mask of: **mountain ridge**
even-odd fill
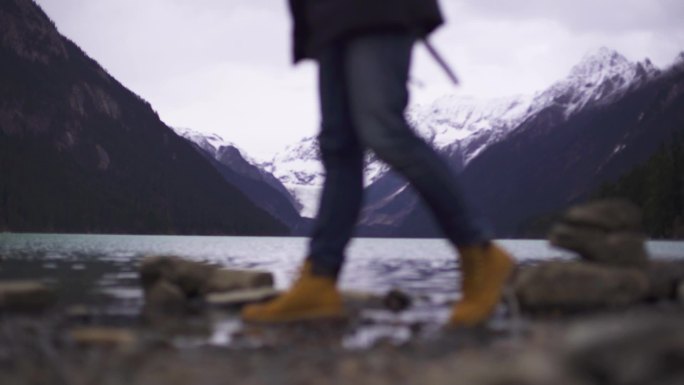
[[[526,121],[548,109],[562,109],[564,113],[548,115],[557,122],[567,119],[577,112],[600,103],[609,103],[635,87],[656,77],[660,72],[648,59],[638,62],[631,62],[615,50],[603,47],[586,55],[571,69],[566,77],[554,83],[546,89],[532,94],[489,99],[455,95],[445,95],[424,106],[412,106],[407,113],[407,118],[418,134],[439,151],[457,172],[461,172],[474,159],[490,146],[504,139]],[[316,206],[316,191],[322,184],[324,173],[321,165],[315,137],[308,137],[277,154],[266,166],[277,177],[308,207]],[[371,155],[367,156],[365,178],[369,197],[367,206],[376,206],[380,203],[378,199],[385,199],[406,187],[395,180],[402,179],[399,175],[387,175],[390,168]],[[370,187],[376,183],[382,184],[383,180],[392,180],[384,187]],[[386,190],[384,198],[380,197],[379,190]],[[366,206],[365,211],[372,217],[372,210]],[[316,211],[309,208],[309,213]],[[309,198],[306,202],[305,193]]]
[[[289,231],[282,223],[255,206],[238,190],[224,181],[220,174],[187,143],[176,135],[166,126],[148,103],[122,85],[70,40],[60,34],[54,24],[33,0],[7,0],[0,3],[0,225],[3,231],[165,234],[205,234],[282,235]]]

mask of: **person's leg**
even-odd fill
[[[504,285],[512,269],[512,260],[509,255],[491,242],[489,233],[466,196],[457,176],[448,165],[436,152],[414,133],[406,121],[404,113],[408,100],[407,83],[414,40],[411,36],[399,34],[377,34],[355,38],[348,46],[346,60],[350,107],[354,125],[363,144],[371,149],[383,160],[407,178],[428,205],[445,234],[459,250],[462,275],[462,299],[455,306],[449,321],[450,326],[472,326],[485,321],[493,311],[501,296]]]
[[[319,138],[322,159],[326,172],[325,183],[310,245],[309,256],[292,287],[282,295],[264,304],[247,306],[242,313],[243,320],[253,322],[283,322],[309,319],[336,318],[344,315],[342,300],[336,286],[338,274],[344,259],[344,250],[352,234],[361,206],[363,183],[363,151],[353,128],[349,113],[344,60],[345,46],[338,44],[325,49],[318,58],[319,70],[319,85],[322,120],[321,132]]]
[[[457,176],[442,157],[414,133],[406,121],[404,114],[408,101],[407,83],[414,40],[410,35],[394,34],[376,34],[357,38],[349,43],[347,59],[347,75],[349,82],[349,97],[353,119],[363,144],[371,149],[383,160],[408,179],[432,211],[446,237],[459,246],[488,242],[490,235],[482,219],[476,215],[472,205],[468,200]]]
[[[324,50],[318,58],[319,70],[319,95],[322,120],[319,142],[322,161],[326,174],[318,212],[315,222],[309,249],[309,259],[312,264],[314,273],[335,276],[340,272],[344,258],[344,251],[353,233],[361,207],[363,190],[363,151],[352,124],[349,109],[344,59],[345,55],[345,45],[339,44]]]

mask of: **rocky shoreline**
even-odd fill
[[[304,324],[274,327],[245,327],[230,348],[191,343],[191,333],[205,333],[188,323],[185,330],[165,331],[144,324],[109,326],[105,327],[79,323],[54,314],[45,315],[41,318],[23,315],[3,315],[0,319],[0,384],[113,384],[139,385],[198,384],[468,384],[578,384],[682,384],[684,374],[684,304],[654,303],[607,311],[568,315],[548,315],[523,318],[515,331],[509,326],[497,329],[417,331],[409,341],[398,345],[390,342],[380,342],[367,349],[351,349],[343,345],[345,331],[354,326],[347,324]]]
[[[270,273],[232,270],[171,256],[153,256],[141,260],[139,276],[146,303],[140,314],[117,318],[98,313],[86,306],[60,306],[51,287],[39,282],[0,282],[0,384],[131,385],[210,384],[500,384],[623,385],[652,384],[674,385],[684,383],[684,259],[653,260],[646,254],[638,227],[640,213],[625,202],[608,201],[572,208],[551,231],[550,242],[577,253],[577,259],[521,265],[499,312],[488,325],[475,329],[445,330],[439,325],[401,316],[426,303],[396,290],[381,296],[362,293],[343,293],[351,316],[345,321],[291,324],[279,326],[241,325],[236,313],[243,304],[264,300],[277,294]],[[444,302],[425,311],[447,311],[451,305]]]

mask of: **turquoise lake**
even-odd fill
[[[278,288],[283,289],[289,285],[306,253],[307,238],[170,236],[83,235],[39,234],[6,234],[0,234],[0,280],[15,279],[39,279],[59,288],[64,306],[84,305],[111,316],[132,317],[137,316],[144,301],[138,281],[137,265],[141,257],[149,255],[175,255],[191,259],[211,262],[230,268],[267,270],[273,273]],[[349,245],[347,262],[341,277],[341,289],[382,294],[394,288],[398,288],[419,299],[411,311],[399,316],[404,324],[415,322],[438,323],[449,314],[448,304],[458,298],[459,276],[455,250],[445,241],[436,239],[356,239]],[[500,240],[500,244],[512,253],[519,263],[533,263],[546,260],[574,258],[572,254],[550,247],[545,240]],[[648,243],[649,252],[656,258],[684,258],[684,242],[653,241]],[[216,324],[217,332],[224,331],[217,339],[224,342],[236,327],[234,322]],[[387,321],[396,316],[376,311],[366,316]],[[402,335],[394,328],[386,333],[393,336]],[[365,328],[363,333],[384,333]]]

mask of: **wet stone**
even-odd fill
[[[634,232],[638,233],[642,231],[642,214],[640,208],[628,201],[620,199],[609,199],[596,201],[572,207],[565,213],[561,221],[573,225],[580,227],[591,227],[602,230],[606,232]]]
[[[205,299],[208,304],[212,306],[227,307],[236,307],[251,303],[262,302],[276,297],[279,293],[279,291],[273,288],[266,287],[266,288],[249,289],[229,292],[208,294]]]
[[[677,297],[677,287],[680,282],[684,282],[684,260],[652,260],[649,265],[648,269],[649,283],[649,288],[647,298],[651,300],[675,300]]]
[[[201,262],[189,261],[180,259],[174,264],[174,268],[171,276],[167,278],[168,281],[177,285],[187,296],[192,297],[199,296],[202,292],[205,285],[215,267],[209,265]]]
[[[549,234],[549,239],[552,245],[578,253],[583,260],[605,265],[622,267],[647,268],[649,258],[645,245],[646,238],[641,231],[641,213],[639,208],[629,202],[621,200],[604,200],[576,206],[569,209],[557,224],[553,226]]]
[[[142,259],[139,268],[141,282],[144,288],[147,289],[151,287],[161,279],[171,279],[174,274],[174,266],[180,258],[169,256],[149,256]]]
[[[645,237],[637,233],[606,233],[601,230],[579,227],[561,223],[554,226],[549,237],[551,243],[555,246],[576,252],[584,259],[588,261],[612,266],[644,268],[648,263],[648,255],[645,248]]]
[[[89,322],[95,315],[94,311],[86,305],[72,305],[65,309],[64,315],[72,322]]]
[[[79,328],[70,330],[68,334],[70,341],[80,347],[93,348],[108,348],[125,349],[133,347],[137,343],[137,338],[134,331],[127,329],[96,327],[89,327],[87,328]]]
[[[212,293],[226,292],[236,290],[260,288],[272,288],[274,281],[273,276],[270,272],[227,269],[222,268],[202,262],[192,261],[173,256],[151,256],[143,259],[140,265],[140,277],[144,288],[150,291],[160,280],[178,286],[188,298],[198,297]]]
[[[53,289],[40,282],[34,281],[5,281],[0,283],[0,310],[15,311],[39,311],[45,309],[53,303],[56,297]]]
[[[176,285],[189,296],[198,296],[202,287],[208,279],[215,267],[202,262],[189,261],[175,256],[148,256],[141,261],[139,270],[141,282],[144,288],[148,289],[155,285],[158,281],[163,280]]]
[[[684,329],[679,320],[673,320],[666,316],[627,316],[621,315],[588,321],[581,321],[569,328],[563,342],[568,366],[585,378],[593,380],[592,383],[611,384],[684,384]]]
[[[216,269],[210,273],[207,281],[203,285],[201,290],[203,294],[227,292],[235,290],[239,290],[263,288],[273,288],[274,281],[273,276],[270,272],[258,271],[237,270],[225,269]]]
[[[146,311],[154,311],[169,312],[173,313],[182,311],[186,307],[187,298],[185,294],[178,286],[163,280],[161,280],[145,292],[145,297]]]
[[[624,306],[640,301],[645,295],[648,289],[648,280],[645,274],[636,269],[614,268],[593,264],[577,262],[549,262],[523,269],[515,278],[514,289],[521,306],[524,310],[533,311],[564,311],[568,312],[608,307]]]

